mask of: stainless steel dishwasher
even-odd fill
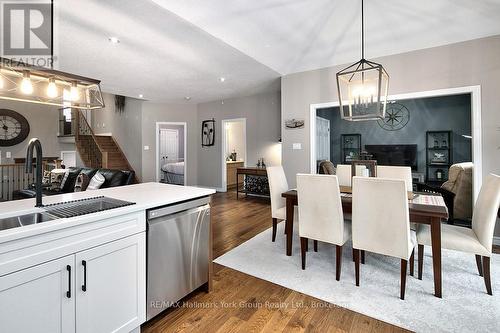
[[[209,249],[210,213],[209,196],[147,211],[147,321],[167,308],[172,306],[186,295],[208,282]]]

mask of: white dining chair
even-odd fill
[[[400,298],[404,300],[406,283],[406,276],[408,259],[413,266],[414,248],[416,244],[415,233],[410,230],[408,199],[406,185],[403,180],[368,177],[353,177],[352,228],[352,238],[355,261],[355,272],[356,286],[359,286],[360,274],[360,250],[368,251],[401,259],[401,281]]]
[[[337,176],[339,181],[339,185],[342,186],[351,187],[352,181],[352,167],[353,166],[349,165],[338,164],[337,166],[336,173]],[[357,165],[356,168],[356,176],[361,176],[364,172],[364,170],[367,170],[366,166],[362,165]]]
[[[408,193],[413,191],[412,172],[411,167],[397,166],[381,166],[377,165],[377,178],[381,178],[400,179],[405,181],[407,188]]]
[[[350,237],[351,232],[350,223],[345,223],[343,214],[338,177],[334,175],[323,175],[297,174],[298,214],[299,212],[299,233],[301,244],[301,249],[302,269],[305,269],[307,245],[308,239],[336,245],[336,280],[339,281],[341,273],[342,253],[343,246]]]
[[[490,174],[483,182],[478,198],[473,211],[472,224],[472,229],[453,225],[445,224],[441,224],[441,247],[446,249],[475,254],[477,267],[479,275],[483,277],[488,295],[492,295],[490,268],[490,258],[492,255],[492,249],[494,230],[500,203],[500,176]],[[418,252],[418,278],[422,279],[424,248],[425,245],[431,246],[430,228],[426,225],[419,225],[417,232]]]
[[[289,190],[288,184],[283,167],[281,166],[268,166],[266,169],[268,178],[270,194],[271,204],[272,226],[272,241],[275,242],[277,229],[277,225],[278,221],[282,221],[286,219],[286,203],[285,199],[281,196],[283,192],[285,192]]]

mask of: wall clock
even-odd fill
[[[408,123],[410,119],[410,113],[407,107],[398,103],[394,102],[387,105],[386,110],[385,118],[377,121],[380,127],[385,130],[390,131],[394,131],[399,130],[405,127]]]
[[[4,147],[8,146],[12,146],[20,143],[24,141],[28,136],[30,131],[30,127],[28,122],[26,118],[20,114],[12,110],[6,109],[0,109],[0,146]]]

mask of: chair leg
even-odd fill
[[[314,240],[314,252],[318,252],[318,241],[316,240]]]
[[[491,279],[490,274],[490,257],[483,256],[482,258],[483,270],[483,275],[487,291],[488,295],[492,295]]]
[[[418,279],[421,280],[422,280],[423,270],[424,245],[418,244]]]
[[[482,264],[481,257],[480,255],[475,255],[476,259],[477,269],[478,267],[478,272],[481,277],[483,276]]]
[[[308,238],[305,244],[305,250],[306,252],[309,251],[309,240]]]
[[[365,264],[365,251],[363,250],[361,250],[361,264]]]
[[[404,300],[405,296],[406,283],[407,267],[408,261],[403,259],[401,259],[401,285],[400,296],[401,300]]]
[[[410,275],[413,276],[414,276],[414,258],[415,250],[414,248],[412,252],[409,261],[410,259]]]
[[[308,240],[307,238],[301,237],[300,236],[301,251],[302,269],[305,270],[306,256],[306,247]]]
[[[342,256],[342,252],[343,246],[337,245],[336,246],[336,280],[339,281],[340,279],[341,274]]]
[[[278,219],[274,218],[272,220],[272,229],[273,227],[272,234],[272,242],[275,242],[276,238],[277,228],[277,220]]]
[[[354,259],[355,263],[355,274],[356,286],[359,286],[360,274],[360,254],[358,249],[355,249],[353,248]]]

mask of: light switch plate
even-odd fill
[[[147,144],[146,146],[145,144],[144,149],[146,151],[150,150],[150,148]]]
[[[300,150],[302,149],[301,144],[302,143],[293,143],[293,150]]]

